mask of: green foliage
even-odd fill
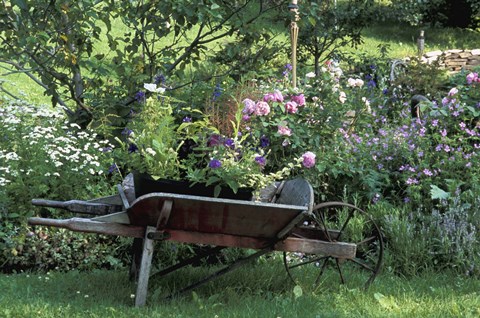
[[[434,62],[430,63],[425,63],[418,58],[413,57],[407,62],[402,63],[394,70],[396,74],[392,80],[392,88],[390,93],[392,97],[401,100],[410,98],[417,94],[425,96],[432,99],[435,98],[441,98],[446,92],[446,85],[448,82],[447,71],[439,66],[443,58],[441,57]]]
[[[478,216],[478,210],[474,207],[478,204],[479,198],[474,199],[471,203],[465,203],[461,196],[458,194],[442,200],[437,208],[412,210],[410,205],[400,208],[392,206],[383,202],[371,207],[369,211],[377,216],[385,236],[387,255],[385,263],[385,267],[390,270],[404,275],[413,276],[427,270],[448,268],[453,269],[460,274],[471,276],[479,273],[479,260],[480,250],[476,244],[480,227]]]
[[[368,8],[372,7],[373,1],[369,0],[351,0],[338,2],[326,1],[310,1],[308,5],[301,6],[300,15],[299,27],[302,31],[299,34],[299,56],[300,60],[303,64],[310,63],[313,56],[313,63],[316,74],[319,74],[320,62],[336,57],[339,53],[339,49],[349,45],[355,47],[362,43],[361,31],[369,22]]]
[[[267,2],[259,4],[252,0],[237,1],[230,3],[210,0],[199,3],[191,0],[173,1],[163,1],[161,11],[156,0],[127,2],[86,0],[73,2],[67,0],[55,1],[46,5],[43,1],[29,0],[25,1],[11,1],[5,5],[0,25],[0,40],[4,48],[0,54],[0,61],[8,64],[14,72],[24,72],[44,88],[46,94],[52,97],[52,103],[62,105],[73,121],[85,128],[92,120],[94,126],[107,124],[117,128],[124,126],[134,102],[134,96],[140,83],[153,82],[156,76],[162,74],[182,85],[206,80],[193,74],[191,70],[219,55],[228,56],[231,60],[240,61],[245,60],[247,54],[236,43],[249,43],[253,49],[258,41],[264,41],[272,36],[267,24],[255,22],[267,18],[274,20],[278,4]],[[250,63],[257,66],[272,49],[255,52],[256,58],[249,58]],[[94,51],[101,40],[108,44],[110,51],[104,52]],[[235,72],[247,64],[230,65],[226,74]],[[210,79],[215,75],[213,71],[208,74]]]
[[[392,1],[393,10],[397,13],[397,18],[408,22],[414,25],[425,24],[440,24],[453,27],[460,27],[464,28],[474,26],[475,24],[474,17],[479,14],[480,6],[476,0],[436,0],[424,1],[403,0],[399,1]]]

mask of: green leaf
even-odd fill
[[[302,288],[298,285],[296,285],[293,290],[294,295],[295,299],[297,299],[303,295],[303,291]]]
[[[447,199],[450,197],[450,193],[447,192],[441,189],[435,185],[430,185],[431,189],[430,192],[432,200],[433,199]]]
[[[215,198],[219,197],[221,191],[221,187],[220,185],[216,185],[214,189],[214,196]]]

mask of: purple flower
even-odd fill
[[[140,102],[144,102],[145,100],[145,92],[141,91],[138,91],[135,95],[135,97],[134,97],[136,101]]]
[[[428,169],[424,169],[423,171],[424,175],[429,176],[433,176],[433,173]]]
[[[262,156],[257,156],[256,155],[255,160],[261,167],[264,167],[266,163],[266,159]]]
[[[159,74],[154,77],[154,83],[158,85],[160,84],[164,84],[166,80],[165,76],[163,74]]]
[[[188,116],[185,116],[182,121],[183,122],[188,122],[188,123],[192,122],[192,117]]]
[[[227,138],[224,142],[224,144],[225,146],[231,148],[232,150],[235,146],[234,140],[230,138]]]
[[[212,147],[220,145],[222,143],[221,140],[221,136],[216,134],[212,134],[214,135],[211,135],[207,143],[208,148],[209,147]]]
[[[130,136],[133,132],[133,131],[126,127],[122,130],[121,134],[126,136]]]
[[[305,168],[310,168],[314,167],[316,155],[313,153],[309,151],[305,153],[302,156],[303,159],[302,164]]]
[[[408,178],[406,182],[407,185],[418,184],[419,182],[417,179],[413,178]]]
[[[260,146],[261,148],[265,148],[269,146],[270,145],[270,141],[269,138],[264,135],[262,135],[260,139]]]
[[[128,149],[128,153],[132,153],[137,151],[138,149],[138,147],[134,144],[133,143],[129,145]]]
[[[119,170],[118,169],[118,168],[116,164],[114,162],[108,169],[108,173],[111,174]]]
[[[244,108],[242,112],[245,114],[250,115],[254,113],[256,109],[256,103],[252,100],[247,98],[243,100]]]
[[[209,163],[209,168],[214,169],[220,168],[222,165],[222,164],[219,160],[215,159],[212,159]]]
[[[221,88],[220,83],[217,83],[214,89],[212,100],[215,101],[219,98],[222,94],[223,89]]]

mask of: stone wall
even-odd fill
[[[473,50],[456,50],[438,51],[434,51],[426,53],[421,57],[422,61],[428,63],[432,63],[440,58],[440,65],[444,67],[451,72],[457,72],[463,69],[471,70],[476,67],[480,67],[480,49],[475,49]]]

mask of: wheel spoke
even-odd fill
[[[379,237],[375,236],[371,236],[371,237],[365,239],[355,244],[358,246],[358,245],[362,245],[373,241],[377,239]]]
[[[308,239],[317,239],[333,243],[334,247],[336,242],[352,243],[356,244],[357,250],[355,258],[345,260],[334,257],[329,253],[301,255],[286,252],[284,258],[284,264],[289,276],[296,284],[310,288],[319,284],[330,279],[332,272],[338,272],[342,284],[348,284],[350,274],[356,276],[360,270],[364,273],[358,277],[363,277],[363,287],[370,285],[374,280],[379,271],[383,256],[383,242],[380,229],[368,214],[351,204],[340,202],[324,202],[315,206],[312,213],[312,217],[309,221],[309,231],[298,231]],[[317,262],[316,267],[308,266],[302,271],[299,267]],[[287,259],[287,254],[292,255],[292,260]],[[330,262],[331,258],[335,262]]]
[[[363,262],[356,258],[352,259],[349,260],[356,264],[357,264],[363,268],[369,271],[374,272],[374,269],[372,268],[364,262]]]
[[[341,279],[341,283],[344,284],[345,284],[345,281],[338,258],[335,259],[336,263],[337,271],[338,271]]]

